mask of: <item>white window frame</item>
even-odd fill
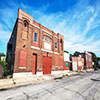
[[[33,42],[38,43],[38,34],[39,33],[35,32],[34,31]],[[35,41],[35,33],[37,33],[37,41]]]

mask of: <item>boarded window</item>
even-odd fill
[[[22,36],[23,39],[27,39],[27,31],[23,31]]]
[[[27,40],[28,36],[28,22],[26,20],[23,22],[23,26],[22,37],[23,39]]]
[[[22,50],[20,52],[20,62],[19,67],[26,67],[26,51]]]

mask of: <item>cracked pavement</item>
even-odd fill
[[[80,75],[75,75],[67,77],[68,76],[61,78],[63,79],[59,79],[59,78],[54,80],[42,82],[40,83],[35,83],[34,85],[34,83],[30,85],[20,87],[16,87],[9,89],[5,90],[1,90],[0,93],[0,100],[100,100],[100,71],[94,71],[92,72],[87,72],[78,74]]]

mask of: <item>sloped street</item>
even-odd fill
[[[19,87],[17,87],[5,90],[0,90],[0,100],[100,100],[100,71],[94,71],[96,72],[92,71],[94,72],[89,72],[81,73],[76,75],[63,77],[54,79],[54,80],[42,82],[40,83],[35,83],[30,85]]]

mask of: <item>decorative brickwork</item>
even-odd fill
[[[59,33],[57,34],[40,24],[33,20],[33,17],[28,14],[20,9],[19,8],[18,17],[15,26],[14,31],[13,29],[12,35],[8,43],[13,44],[14,41],[15,45],[12,45],[12,48],[16,48],[13,51],[8,49],[7,52],[9,55],[9,52],[13,52],[15,54],[11,56],[14,58],[13,63],[10,64],[9,59],[8,60],[8,66],[10,69],[12,65],[13,69],[12,67],[14,73],[19,72],[32,72],[34,73],[43,71],[43,55],[50,56],[51,56],[52,60],[51,66],[51,70],[63,70],[64,68],[64,37],[60,34]],[[27,55],[26,58],[26,68],[19,68],[22,67],[18,65],[20,65],[20,53],[23,49],[24,52],[25,50]],[[34,53],[36,56],[36,66],[34,65],[36,68],[36,72],[33,71],[33,58]],[[56,41],[56,45],[55,47],[55,43]],[[13,39],[14,38],[16,39]],[[24,55],[23,56],[24,58]]]

